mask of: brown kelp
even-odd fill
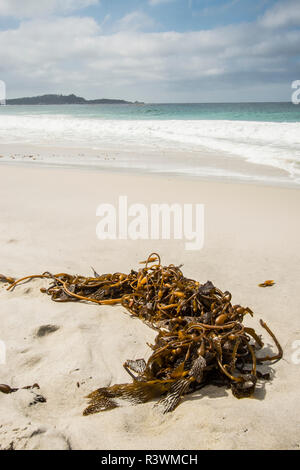
[[[123,365],[132,378],[132,383],[118,384],[108,387],[100,388],[88,395],[89,403],[83,414],[86,415],[115,408],[125,399],[133,404],[145,402],[155,398],[160,398],[157,404],[165,413],[175,409],[184,395],[210,384],[230,386],[234,396],[238,398],[251,396],[254,392],[258,378],[268,378],[257,371],[256,365],[261,362],[279,360],[282,356],[282,348],[269,327],[261,319],[260,324],[272,337],[279,351],[271,356],[259,357],[256,351],[264,346],[261,337],[253,328],[244,326],[243,321],[246,314],[254,315],[250,308],[232,304],[230,291],[223,292],[208,281],[204,284],[185,277],[178,265],[162,266],[159,254],[152,253],[138,271],[132,270],[129,274],[119,273],[98,275],[94,270],[94,277],[76,276],[64,273],[54,274],[47,272],[41,275],[28,276],[16,281],[11,280],[8,289],[12,289],[21,282],[34,278],[47,278],[52,282],[47,289],[40,289],[56,302],[87,301],[103,305],[121,304],[132,315],[139,318],[158,332],[154,345],[149,345],[153,351],[147,362],[143,359],[127,360]]]
[[[275,284],[274,280],[267,280],[262,283],[258,284],[259,287],[270,287],[274,285]]]

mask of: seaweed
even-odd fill
[[[258,284],[259,287],[270,287],[274,285],[275,284],[274,280],[267,280],[262,283]]]
[[[225,385],[231,388],[233,395],[238,398],[253,396],[258,379],[267,379],[268,375],[264,375],[257,371],[257,364],[267,361],[276,361],[282,358],[283,352],[277,339],[266,323],[261,320],[260,324],[270,335],[274,341],[278,352],[271,356],[258,357],[256,352],[264,346],[261,338],[253,328],[245,327],[243,323],[245,315],[254,315],[250,308],[232,304],[230,291],[220,291],[210,280],[203,284],[195,280],[186,278],[181,271],[181,266],[162,266],[160,256],[153,252],[143,263],[144,267],[129,273],[99,274],[93,269],[94,277],[88,277],[63,273],[53,274],[46,272],[41,275],[28,276],[15,281],[11,279],[9,291],[20,283],[35,278],[46,278],[51,282],[48,288],[40,290],[56,302],[82,301],[105,305],[121,304],[131,315],[140,319],[158,332],[154,344],[150,345],[152,353],[147,362],[143,359],[128,360],[122,365],[132,378],[132,383],[118,384],[97,389],[88,395],[88,405],[82,414],[87,415],[116,408],[126,401],[132,404],[143,403],[160,397],[157,405],[164,413],[172,411],[177,407],[185,395],[210,384]],[[250,370],[245,367],[250,364]]]

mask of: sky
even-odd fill
[[[7,98],[38,95],[49,93],[75,94],[89,99],[98,98],[110,98],[149,102],[214,102],[291,101],[291,82],[300,79],[300,0],[78,0],[0,0],[0,79],[6,83]]]

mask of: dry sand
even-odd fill
[[[253,399],[236,400],[228,389],[209,386],[186,398],[172,414],[160,415],[153,407],[153,403],[125,407],[87,417],[81,416],[86,404],[85,395],[96,388],[129,380],[121,364],[127,359],[149,357],[151,351],[145,342],[152,342],[156,334],[139,320],[131,318],[121,306],[105,307],[81,303],[54,303],[38,289],[47,282],[38,280],[23,285],[10,292],[0,284],[1,320],[0,339],[7,345],[6,364],[0,365],[0,382],[17,388],[39,382],[40,391],[22,390],[9,395],[0,394],[0,448],[24,449],[297,449],[300,445],[299,412],[300,352],[293,348],[300,339],[299,293],[300,265],[300,190],[248,185],[205,182],[180,178],[112,174],[80,170],[28,168],[0,165],[0,272],[14,277],[47,271],[89,274],[91,265],[99,272],[127,271],[134,267],[152,251],[161,252],[163,264],[184,264],[184,274],[204,282],[209,279],[222,289],[232,291],[234,303],[251,306],[255,314],[254,319],[245,317],[246,323],[260,330],[259,318],[263,318],[277,334],[284,350],[284,359],[271,366],[272,380],[259,386]],[[127,195],[129,203],[205,203],[205,244],[201,251],[185,251],[184,241],[99,241],[96,236],[96,208],[101,202],[116,203],[119,195]],[[274,279],[277,285],[263,290],[256,285],[267,279]],[[32,404],[36,392],[44,396],[48,402]],[[267,349],[273,348],[272,341],[264,335]]]

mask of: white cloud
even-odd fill
[[[31,95],[49,92],[75,93],[88,98],[103,97],[149,100],[209,100],[213,91],[221,102],[228,98],[246,100],[252,97],[251,90],[264,90],[266,100],[270,89],[277,100],[281,97],[276,93],[276,83],[290,91],[290,82],[298,78],[297,59],[299,52],[300,30],[265,29],[260,22],[216,28],[209,30],[189,32],[168,32],[152,33],[137,30],[144,20],[144,26],[150,18],[138,12],[132,12],[119,22],[114,33],[104,34],[100,25],[93,18],[81,17],[47,18],[23,21],[14,29],[0,32],[0,78],[6,82],[8,97]],[[228,92],[227,97],[222,96],[224,89]]]
[[[155,22],[151,17],[144,13],[139,11],[134,11],[126,15],[115,23],[115,30],[122,31],[141,31],[141,30],[145,31],[149,29],[152,29],[155,24]]]
[[[93,5],[98,4],[100,0],[0,0],[0,16],[10,16],[18,18],[27,18],[47,15],[53,13],[53,12],[64,13],[87,7]]]
[[[266,11],[264,15],[261,20],[261,24],[267,27],[274,28],[292,26],[300,26],[300,5],[299,0],[288,0],[282,1],[276,3],[273,7]]]

